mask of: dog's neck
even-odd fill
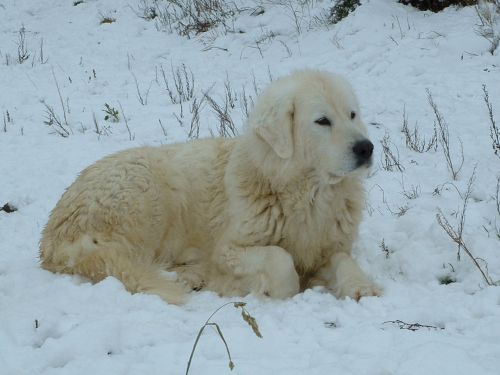
[[[235,149],[236,159],[242,170],[251,170],[256,176],[259,179],[267,182],[269,188],[276,192],[284,191],[289,184],[303,176],[304,169],[296,166],[293,160],[283,159],[278,156],[269,145],[268,145],[255,134],[251,131],[237,140]]]
[[[300,165],[298,161],[294,159],[282,159],[264,142],[252,133],[245,135],[236,141],[235,149],[236,157],[233,162],[237,164],[235,172],[243,170],[254,172],[249,175],[252,175],[258,180],[265,183],[267,194],[279,194],[293,191],[296,192],[301,192],[313,201],[318,193],[325,191],[330,191],[335,189],[346,183],[350,183],[351,178],[340,178],[334,181],[332,179],[322,175],[316,170],[310,166]]]

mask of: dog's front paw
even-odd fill
[[[369,285],[365,285],[357,287],[349,297],[350,297],[358,301],[363,297],[369,296],[373,296],[378,297],[382,295],[382,292],[379,287],[378,288],[375,284],[371,284]]]
[[[204,270],[200,266],[194,265],[183,265],[185,266],[180,266],[173,269],[176,273],[177,279],[185,285],[189,289],[193,291],[199,291],[203,289],[206,285],[206,279]]]
[[[223,287],[217,289],[224,290],[224,294],[235,294],[244,295],[249,293],[253,293],[259,296],[267,296],[273,298],[283,299],[288,298],[298,293],[300,289],[299,277],[295,269],[292,256],[282,248],[277,246],[256,246],[242,249],[228,247],[217,260],[221,267],[226,269],[226,274],[228,278]]]
[[[295,270],[288,273],[283,273],[279,275],[273,274],[269,274],[261,275],[261,281],[260,286],[258,289],[258,293],[272,298],[283,299],[289,298],[300,292],[299,278]]]
[[[261,280],[260,293],[273,298],[283,299],[291,297],[299,292],[300,286],[299,277],[295,269],[293,259],[289,253],[278,247],[268,247],[266,259],[260,279]]]
[[[367,280],[350,280],[349,282],[345,282],[335,288],[335,294],[340,298],[348,297],[358,301],[363,297],[370,296],[382,296],[382,291],[378,286],[371,282]]]

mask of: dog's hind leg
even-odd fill
[[[82,275],[94,282],[98,282],[109,276],[113,276],[122,282],[126,289],[132,293],[144,293],[157,295],[167,302],[174,304],[183,304],[188,291],[182,283],[168,276],[161,264],[157,263],[152,255],[138,249],[133,248],[131,244],[126,243],[104,242],[94,246],[90,249],[86,249],[83,243],[88,241],[77,241],[64,249],[62,253],[67,254],[78,252],[76,259],[73,263],[68,258],[64,265],[56,265],[47,260],[42,263],[42,267],[51,271]]]

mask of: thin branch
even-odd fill
[[[151,81],[148,88],[145,92],[144,95],[141,92],[138,81],[136,75],[132,72],[131,72],[135,82],[136,86],[137,96],[139,101],[141,105],[147,105],[148,103],[148,98],[149,94],[153,81]]]
[[[61,105],[63,111],[64,123],[66,126],[69,126],[66,113],[66,109],[59,85],[55,75],[53,67],[52,68],[52,73],[57,89]]]
[[[122,106],[120,101],[118,101],[119,106],[125,122],[125,125],[129,135],[129,140],[131,141],[135,139],[135,133],[134,136],[131,132],[131,130],[128,123],[128,120],[125,114]]]
[[[436,118],[436,122],[434,123],[438,125],[438,138],[446,160],[448,168],[451,173],[454,180],[457,180],[458,175],[462,168],[464,163],[464,159],[463,144],[460,138],[459,139],[461,150],[461,157],[460,164],[456,165],[451,155],[448,124],[447,124],[439,110],[437,105],[434,101],[430,90],[427,90],[428,97],[428,101],[432,108],[434,112]]]
[[[418,323],[407,323],[401,320],[395,320],[393,321],[387,321],[383,322],[383,324],[387,324],[389,323],[398,325],[399,329],[404,329],[412,331],[416,331],[422,328],[433,329],[437,330],[440,329],[444,329],[443,327],[439,327],[430,325],[425,325]]]
[[[492,140],[492,147],[495,155],[500,158],[500,132],[496,124],[493,113],[493,108],[491,103],[489,99],[489,94],[487,88],[485,84],[483,84],[482,87],[484,95],[483,97],[488,110],[488,112],[490,123],[490,136]]]

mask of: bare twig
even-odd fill
[[[100,126],[96,116],[94,112],[92,113],[94,126],[94,131],[98,136],[98,140],[103,135],[107,136],[112,133],[111,132],[110,125]]]
[[[161,119],[158,119],[159,124],[162,130],[163,136],[164,134],[165,139],[167,139],[167,131],[164,126],[162,122],[161,123]]]
[[[243,87],[240,96],[239,100],[241,112],[244,114],[245,118],[248,118],[249,114],[251,110],[254,106],[254,100],[252,96],[251,95],[247,95],[246,92],[245,87]]]
[[[396,156],[391,149],[391,143],[390,136],[387,132],[383,138],[380,142],[382,146],[383,154],[382,167],[384,170],[391,171],[395,168],[401,172],[404,172],[404,167],[400,164],[399,157],[399,153],[396,146]]]
[[[64,103],[59,85],[55,75],[53,67],[52,68],[52,73],[55,83],[58,93],[61,105],[63,112],[64,121],[64,125],[69,126],[66,113],[66,107]],[[68,109],[69,111],[69,106]]]
[[[497,213],[499,216],[500,218],[500,175],[497,176],[496,191],[495,198]]]
[[[142,93],[141,92],[138,82],[137,78],[133,72],[131,72],[135,82],[138,99],[141,105],[147,105],[148,103],[148,98],[149,94],[153,81],[150,82],[149,87],[145,90],[144,94]]]
[[[313,20],[307,12],[311,13],[308,7],[308,1],[303,1],[281,0],[276,0],[275,3],[283,7],[286,13],[292,20],[294,24],[297,35],[301,34],[303,30],[303,25],[305,20]],[[310,25],[306,25],[309,29]]]
[[[48,126],[54,130],[57,134],[63,137],[67,137],[71,134],[68,126],[62,122],[60,118],[55,111],[53,107],[44,102],[42,102],[46,109],[44,124]]]
[[[3,114],[3,132],[7,133],[7,124],[11,124],[13,122],[12,119],[12,118],[8,110],[6,110]]]
[[[403,193],[402,193],[407,199],[411,200],[415,199],[419,197],[421,192],[421,188],[420,185],[411,185],[410,190],[406,190],[406,189],[403,184]]]
[[[498,24],[500,23],[500,0],[480,0],[475,7],[476,13],[481,23],[477,26],[476,33],[490,42],[489,52],[493,55],[500,43],[500,28]]]
[[[287,44],[282,40],[278,39],[278,41],[285,49],[289,58],[293,56],[292,52]]]
[[[439,225],[445,230],[449,237],[461,247],[466,253],[470,258],[481,273],[484,280],[485,280],[486,284],[490,286],[495,285],[493,281],[486,273],[479,264],[477,260],[473,255],[466,245],[463,240],[451,225],[441,212],[436,215]]]
[[[132,134],[130,127],[129,128],[128,120],[125,114],[122,106],[120,101],[118,101],[119,106],[124,119],[126,128],[129,135],[129,140],[131,141],[135,139],[135,134]]]
[[[17,48],[18,50],[18,63],[21,64],[28,60],[30,56],[30,53],[28,52],[26,38],[26,30],[24,26],[22,26],[19,31],[18,34]]]
[[[43,50],[44,44],[43,38],[41,38],[40,44],[39,55],[38,59],[41,64],[44,64],[48,62],[48,58],[45,58],[44,53],[44,48]]]
[[[406,146],[412,150],[421,153],[430,151],[432,149],[437,150],[437,134],[436,127],[434,127],[434,134],[428,142],[426,138],[421,136],[417,125],[414,126],[413,130],[410,130],[408,126],[408,119],[405,108],[403,108],[403,126],[402,131],[405,136]]]
[[[231,82],[227,73],[226,74],[226,78],[224,82],[225,99],[230,108],[233,109],[235,108],[235,103],[237,99],[237,97],[236,93],[232,90],[231,86]]]
[[[404,216],[406,213],[410,208],[408,204],[406,202],[405,204],[398,207],[397,206],[397,210],[393,210],[390,206],[386,199],[384,189],[378,184],[374,184],[373,188],[377,187],[381,192],[382,196],[382,201],[385,205],[390,213],[398,217]]]
[[[416,331],[423,328],[438,330],[440,329],[442,330],[445,328],[431,325],[425,325],[418,323],[407,323],[401,320],[396,320],[392,321],[386,321],[382,324],[388,324],[388,323],[392,324],[396,324],[399,328],[399,329],[403,329],[411,331]]]
[[[492,140],[492,145],[493,151],[496,156],[500,158],[500,133],[499,129],[496,124],[493,113],[493,108],[491,103],[489,99],[489,94],[487,88],[485,84],[483,84],[482,87],[484,95],[483,97],[488,110],[488,112],[490,123],[490,136]]]
[[[230,112],[230,108],[229,99],[226,92],[223,105],[221,105],[215,101],[212,97],[205,93],[205,98],[210,106],[213,110],[217,116],[219,120],[218,135],[222,137],[235,137],[238,133],[237,129],[232,119]]]
[[[192,117],[191,116],[190,128],[188,134],[188,139],[195,139],[199,138],[200,128],[200,113],[201,107],[205,99],[205,95],[199,100],[195,97],[192,102],[190,106],[190,110]]]
[[[383,237],[379,245],[380,248],[385,255],[386,259],[389,259],[391,253],[392,255],[393,251],[386,245],[385,240]]]
[[[260,93],[261,90],[258,85],[257,82],[255,74],[255,73],[252,69],[252,83],[255,96],[256,97],[258,97]]]
[[[460,138],[458,138],[460,143],[461,153],[459,165],[454,161],[451,155],[449,132],[448,124],[447,124],[439,110],[437,105],[434,101],[432,96],[430,90],[427,90],[429,104],[430,104],[434,112],[436,119],[435,123],[438,127],[438,139],[444,154],[447,164],[447,166],[452,175],[453,179],[456,180],[463,166],[464,162],[463,144]]]
[[[456,243],[458,247],[457,252],[457,257],[460,261],[460,251],[463,250],[470,258],[481,273],[487,285],[496,285],[489,276],[487,270],[485,271],[478,262],[478,258],[474,257],[474,256],[467,246],[463,238],[463,232],[465,225],[465,218],[468,201],[472,192],[472,188],[475,178],[475,168],[468,182],[467,189],[463,197],[463,203],[461,212],[460,213],[458,228],[455,228],[450,224],[448,220],[440,210],[436,215],[438,223],[452,240],[452,241]]]
[[[160,69],[166,90],[171,100],[172,104],[177,104],[191,100],[194,96],[195,84],[194,73],[184,64],[180,64],[182,65],[174,68],[171,64],[171,74],[173,83],[173,87],[166,74],[162,65],[160,65]]]

